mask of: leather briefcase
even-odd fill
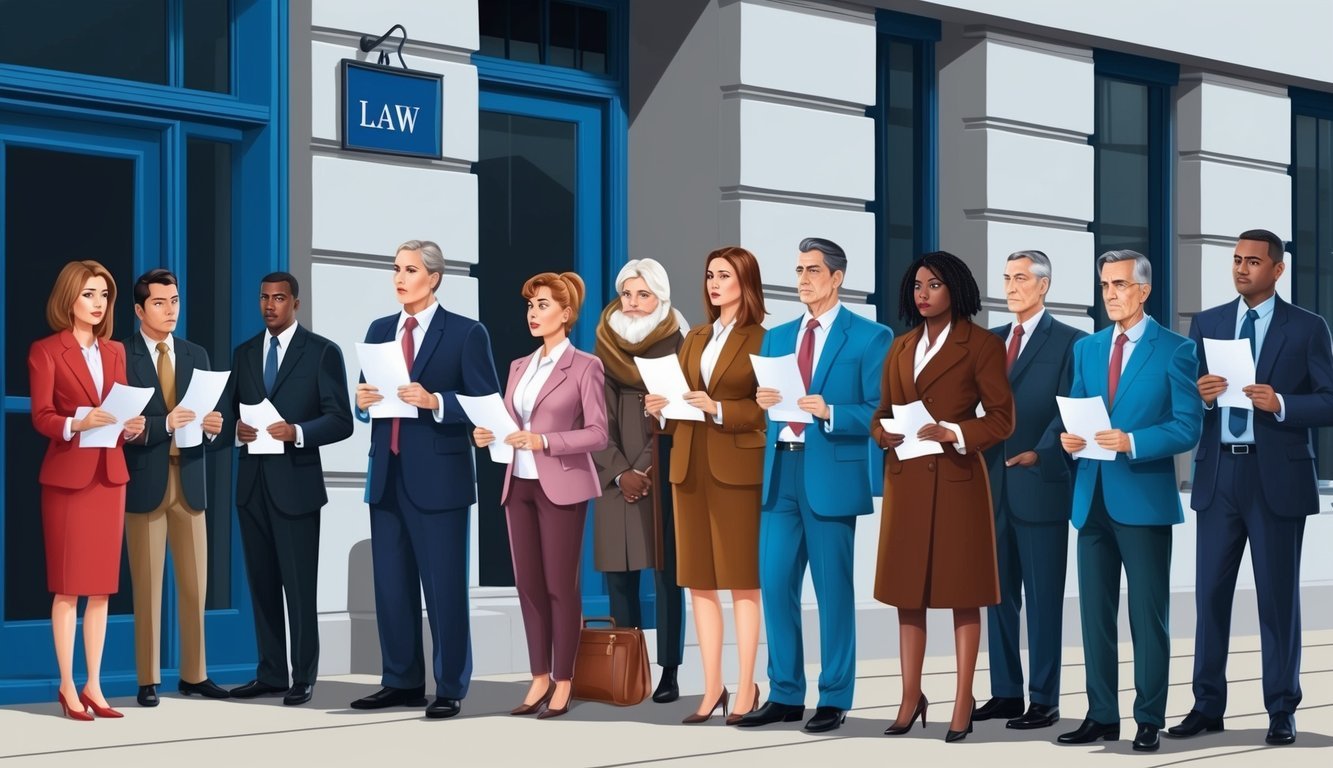
[[[573,698],[602,702],[619,706],[632,706],[641,702],[650,694],[651,684],[648,656],[644,634],[639,628],[619,628],[611,617],[584,618],[574,671],[572,693]],[[591,623],[608,623],[610,627],[589,627]]]

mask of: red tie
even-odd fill
[[[1115,340],[1108,372],[1108,403],[1113,404],[1116,394],[1121,374],[1123,359],[1123,349],[1128,337],[1125,333],[1120,333]]]
[[[819,320],[811,318],[806,327],[806,332],[802,339],[797,358],[797,363],[807,394],[811,385],[815,340],[815,331],[820,327]],[[801,436],[806,426],[801,422],[789,422],[789,426],[795,436]]]
[[[1021,347],[1021,341],[1024,331],[1023,325],[1019,324],[1014,327],[1007,351],[1006,360],[1006,373],[1010,372],[1019,355]]]
[[[414,342],[413,331],[418,325],[417,318],[409,316],[404,325],[404,329],[401,341],[401,346],[407,369],[411,371],[414,361]],[[393,418],[391,428],[390,452],[396,456],[399,452],[400,418]]]

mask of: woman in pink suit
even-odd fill
[[[125,354],[121,343],[111,340],[116,289],[112,276],[100,263],[89,260],[68,263],[60,272],[47,303],[46,318],[54,334],[32,343],[28,357],[33,425],[50,442],[40,471],[41,507],[48,587],[53,594],[52,629],[60,676],[59,701],[66,716],[76,720],[93,720],[89,710],[100,717],[122,717],[108,705],[100,687],[100,664],[106,629],[109,596],[118,590],[128,473],[120,444],[138,435],[145,428],[142,415],[126,421],[115,448],[80,448],[78,433],[116,423],[115,418],[98,407],[116,382],[126,383]],[[84,617],[84,642],[88,679],[83,691],[76,691],[72,673],[78,597],[88,597]],[[76,412],[81,406],[92,409],[80,417]]]
[[[524,702],[510,712],[516,715],[536,714],[540,720],[567,713],[581,626],[579,570],[587,502],[601,493],[592,454],[605,448],[608,442],[603,363],[596,357],[573,348],[568,338],[584,298],[585,286],[576,273],[541,273],[527,280],[521,293],[527,301],[527,321],[531,334],[542,339],[542,348],[511,363],[504,401],[520,430],[504,437],[504,442],[515,448],[513,461],[508,467],[501,499],[506,508],[514,571],[524,623],[533,680]],[[474,443],[483,448],[496,440],[492,432],[479,428],[474,431]]]

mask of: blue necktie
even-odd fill
[[[1255,321],[1259,315],[1255,309],[1248,309],[1245,315],[1238,338],[1248,340],[1252,357],[1255,357],[1256,344]],[[1238,437],[1245,433],[1248,425],[1248,421],[1252,411],[1238,408],[1230,408],[1229,429],[1232,435]]]
[[[275,384],[277,371],[279,366],[278,353],[279,341],[277,337],[271,337],[263,373],[263,379],[267,395],[271,395]]]

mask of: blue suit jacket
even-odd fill
[[[1256,365],[1257,381],[1268,384],[1283,398],[1287,419],[1278,423],[1275,414],[1256,410],[1253,423],[1260,482],[1267,506],[1275,514],[1294,517],[1318,513],[1318,498],[1313,427],[1333,425],[1333,354],[1328,327],[1323,318],[1278,299]],[[1204,411],[1203,434],[1196,457],[1191,507],[1202,512],[1212,503],[1217,481],[1223,410],[1215,407]],[[1208,372],[1201,338],[1235,339],[1239,298],[1196,315],[1191,324],[1190,337],[1199,345],[1202,372]]]
[[[404,419],[400,425],[399,454],[406,490],[412,504],[423,511],[440,511],[468,507],[476,501],[473,449],[470,438],[471,426],[455,395],[480,396],[500,392],[487,331],[479,322],[447,311],[440,305],[427,328],[410,373],[410,380],[443,397],[443,423],[436,422],[431,411],[419,408],[417,419]],[[365,501],[377,505],[384,494],[389,460],[392,423],[390,419],[373,419],[370,452],[370,470]],[[400,313],[374,320],[364,340],[368,343],[394,342]],[[358,411],[357,418],[367,420],[368,414]]]
[[[1143,318],[1146,327],[1119,379],[1115,402],[1108,406],[1111,426],[1132,435],[1136,452],[1134,460],[1126,453],[1118,453],[1114,461],[1078,460],[1072,511],[1072,524],[1080,529],[1088,518],[1099,474],[1102,481],[1102,498],[1112,519],[1126,525],[1166,525],[1182,523],[1184,519],[1175,474],[1173,456],[1193,449],[1201,434],[1202,404],[1197,393],[1198,363],[1194,342],[1163,327],[1150,317]],[[1070,397],[1107,397],[1107,378],[1114,325],[1074,344],[1074,374]]]
[[[873,513],[872,496],[880,492],[871,485],[881,486],[882,453],[869,438],[869,423],[880,402],[880,376],[894,335],[890,328],[858,316],[845,306],[837,313],[811,379],[810,394],[821,394],[834,411],[832,432],[825,432],[827,422],[817,419],[805,428],[805,490],[812,509],[821,516],[849,516]],[[760,356],[777,357],[795,353],[802,317],[771,329],[764,337]],[[775,444],[786,422],[768,421],[764,458],[763,503],[768,504],[773,479]]]

